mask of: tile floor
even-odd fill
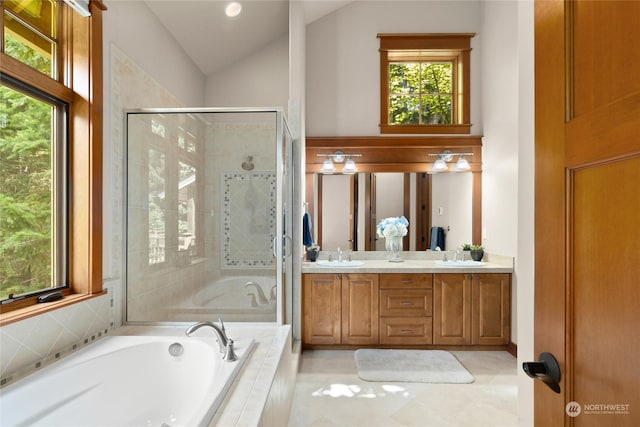
[[[493,351],[452,351],[458,359],[476,378],[473,384],[441,384],[366,382],[357,376],[353,350],[306,350],[301,356],[289,423],[289,427],[353,427],[450,426],[460,427],[465,426],[517,426],[517,396],[516,359],[507,352]]]

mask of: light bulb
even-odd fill
[[[333,174],[336,170],[336,169],[333,163],[330,158],[327,158],[323,163],[321,170],[322,174]]]
[[[341,173],[349,175],[354,174],[357,172],[357,168],[355,163],[353,159],[349,158],[345,163]]]
[[[468,162],[464,157],[465,156],[460,156],[460,157],[457,163],[456,164],[456,169],[459,170],[469,170],[470,168],[470,166]]]
[[[432,170],[433,171],[439,172],[448,170],[448,167],[446,163],[442,158],[438,158],[434,163]]]
[[[238,2],[232,2],[226,6],[225,12],[228,17],[234,17],[240,14],[242,7],[240,3]]]

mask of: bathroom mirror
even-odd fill
[[[323,250],[349,249],[358,251],[384,250],[384,239],[378,239],[375,234],[376,224],[383,218],[403,215],[410,220],[409,233],[403,241],[405,250],[424,250],[430,248],[430,232],[432,225],[445,229],[445,250],[451,249],[465,243],[480,244],[481,204],[481,137],[407,137],[388,137],[307,138],[306,161],[306,192],[307,208],[314,219],[314,236]],[[320,174],[322,154],[332,153],[337,150],[363,155],[357,161],[358,173],[353,175],[339,175],[341,165],[336,165],[339,173],[332,175]],[[467,156],[472,168],[467,172],[431,173],[430,168],[436,157],[429,154],[446,150],[456,153],[471,152],[473,156]],[[457,157],[449,165],[451,170]]]
[[[446,237],[444,249],[450,249],[472,241],[472,174],[468,173],[435,174],[431,175],[424,173],[359,173],[355,175],[327,175],[317,174],[316,179],[321,183],[315,188],[322,193],[318,195],[318,244],[326,250],[348,249],[358,251],[385,250],[385,239],[376,236],[376,226],[383,218],[405,216],[410,222],[408,235],[403,241],[406,250],[424,250],[429,248],[431,227],[438,226],[445,230]]]

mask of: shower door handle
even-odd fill
[[[283,246],[282,250],[283,254],[283,258],[285,258],[291,255],[290,251],[288,250],[291,242],[292,242],[292,240],[291,236],[287,235],[285,235],[283,239]],[[274,237],[272,246],[273,256],[277,258],[277,250],[276,246],[277,242],[277,237]],[[286,242],[290,242],[289,244]]]
[[[292,245],[292,238],[290,235],[286,234],[284,237],[283,250],[283,258],[287,258],[287,257],[291,256],[291,252],[290,248]]]

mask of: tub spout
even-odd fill
[[[257,293],[259,304],[268,304],[269,302],[261,287],[256,283],[252,281],[250,281],[244,284],[245,288],[252,286],[255,287]]]
[[[277,290],[276,286],[278,285],[274,285],[271,289],[270,294],[270,301],[273,302],[277,300]]]
[[[224,330],[224,326],[220,327],[212,322],[206,321],[196,323],[187,328],[186,332],[184,333],[188,336],[202,327],[207,326],[213,328],[216,334],[219,347],[221,353],[226,353],[227,349],[228,339]]]

